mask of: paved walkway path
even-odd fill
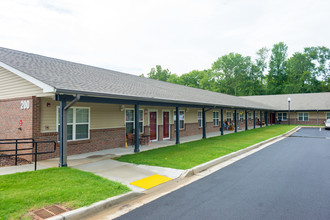
[[[144,191],[144,189],[130,184],[131,182],[157,174],[169,177],[173,179],[178,177],[185,171],[176,169],[142,165],[138,165],[112,160],[112,158],[127,154],[134,154],[134,147],[130,146],[127,148],[116,148],[99,151],[68,156],[68,166],[82,170],[94,173],[101,176],[124,184],[130,187],[132,190],[137,192]],[[34,171],[34,164],[27,164],[27,165],[4,167],[0,168],[0,175],[10,174],[18,172],[30,171]],[[164,141],[153,142],[148,145],[144,145],[140,146],[140,151],[144,151],[176,144],[174,140],[166,140]],[[52,167],[58,167],[59,158],[53,158],[51,159],[39,161],[37,165],[38,169],[44,169]],[[183,143],[201,139],[203,135],[193,135],[195,136],[183,137],[180,138],[180,142]],[[207,133],[207,137],[219,136],[221,132],[211,132]],[[225,134],[233,133],[233,131],[224,131]],[[242,129],[237,131],[243,131]]]

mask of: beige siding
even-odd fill
[[[0,68],[0,99],[4,99],[20,97],[35,96],[36,96],[43,93],[43,90],[37,86],[20,77],[13,73],[1,67]]]
[[[121,110],[121,105],[109,104],[87,103],[78,103],[73,106],[78,107],[90,107],[90,129],[94,129],[113,128],[124,127],[124,116],[125,112]],[[56,132],[56,110],[60,103],[51,99],[45,98],[41,98],[41,132]],[[49,107],[47,107],[47,103],[51,103]]]
[[[323,120],[327,119],[327,113],[328,113],[329,117],[330,116],[330,112],[325,112],[319,112],[319,119],[325,119]]]

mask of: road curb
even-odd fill
[[[110,207],[139,196],[143,195],[145,193],[135,192],[128,192],[128,193],[121,195],[115,196],[101,201],[94,203],[91,205],[86,207],[82,207],[62,214],[46,219],[48,220],[79,220],[87,217],[93,214],[99,213],[100,212]]]
[[[199,165],[185,171],[179,178],[183,178],[192,176],[197,174],[211,167],[219,164],[250,151],[260,147],[263,145],[275,140],[279,139],[283,137],[287,137],[299,130],[302,127],[298,126],[283,134],[266,140],[258,143],[256,144],[240,150],[215,159]]]
[[[76,209],[53,217],[46,219],[49,220],[79,220],[100,212],[110,207],[139,196],[143,195],[145,193],[137,192],[130,192],[125,194],[116,196],[97,202],[89,206]],[[229,154],[215,159],[213,160],[197,166],[191,169],[187,170],[177,178],[183,178],[195,175],[211,167],[226,161],[230,159],[238,156],[244,153],[248,152],[265,144],[280,138],[289,136],[300,129],[301,127],[299,126],[292,129],[286,133],[269,139],[256,144],[251,146]]]

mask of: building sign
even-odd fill
[[[20,105],[20,109],[23,110],[28,110],[30,107],[30,101],[28,100],[24,100],[22,101],[21,101]]]

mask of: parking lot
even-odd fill
[[[330,131],[317,128],[303,128],[291,136],[232,164],[208,176],[145,205],[122,216],[118,219],[238,219],[330,219]]]

